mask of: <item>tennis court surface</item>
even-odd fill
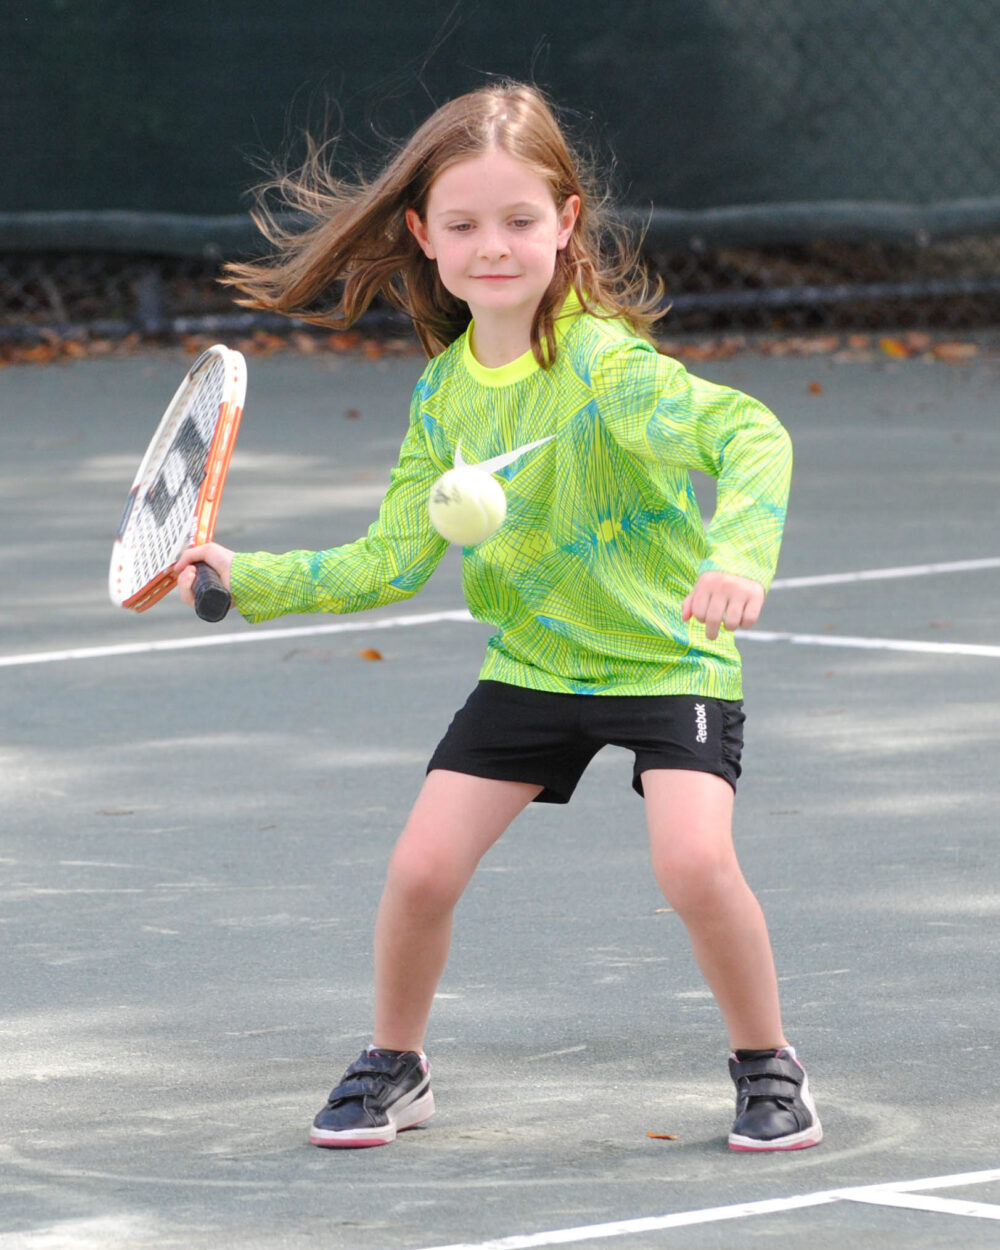
[[[629,790],[630,757],[609,750],[598,757],[570,807],[529,810],[488,857],[464,900],[428,1043],[439,1111],[430,1123],[383,1150],[321,1151],[307,1145],[307,1125],[341,1072],[369,1038],[371,925],[387,856],[437,738],[474,681],[487,630],[465,618],[452,554],[416,600],[367,616],[205,626],[171,599],[138,618],[110,606],[105,587],[111,540],[138,457],[189,359],[171,351],[0,371],[0,673],[4,976],[0,1250],[523,1249],[561,1244],[663,1250],[753,1245],[995,1248],[1000,1232],[997,804],[1000,799],[1000,423],[996,410],[1000,357],[987,346],[962,363],[861,354],[784,358],[750,352],[690,367],[769,402],[793,434],[798,462],[782,565],[759,628],[744,637],[749,738],[736,822],[742,861],[770,919],[789,1033],[808,1067],[827,1135],[818,1150],[758,1158],[725,1150],[733,1102],[720,1019],[648,868],[641,804]],[[283,354],[250,359],[247,409],[219,523],[219,540],[244,550],[334,546],[365,531],[403,434],[417,357]]]

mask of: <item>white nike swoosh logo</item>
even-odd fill
[[[469,466],[462,455],[460,447],[460,442],[456,444],[454,463],[455,468],[466,467],[476,467],[488,473],[495,473],[511,464],[525,453],[546,443],[556,436],[554,434],[517,448],[513,450]]]

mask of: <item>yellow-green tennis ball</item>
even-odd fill
[[[506,514],[506,498],[501,484],[488,473],[474,466],[465,465],[450,470],[437,479],[431,490],[428,506],[431,521],[438,533],[450,542],[464,546],[474,546],[492,536],[504,521]]]

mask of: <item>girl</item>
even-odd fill
[[[783,1032],[772,953],[761,909],[740,872],[730,832],[742,741],[741,669],[731,631],[756,622],[776,564],[790,476],[790,440],[771,413],[747,396],[693,378],[647,339],[654,299],[628,251],[602,252],[605,229],[552,112],[536,89],[501,83],[455,99],[434,114],[371,185],[347,186],[324,172],[315,147],[301,176],[277,183],[285,199],[315,222],[302,233],[289,233],[264,209],[257,220],[275,248],[269,259],[228,267],[244,305],[348,327],[379,293],[410,314],[430,361],[415,389],[408,432],[377,519],[364,539],[324,552],[236,554],[214,543],[189,551],[178,564],[182,596],[191,603],[194,560],[216,568],[251,623],[292,612],[354,612],[407,599],[429,578],[447,546],[427,517],[430,486],[458,457],[471,464],[506,453],[507,520],[494,537],[463,552],[463,590],[473,615],[496,626],[476,688],[432,755],[426,780],[391,858],[375,930],[375,1015],[372,1045],[351,1065],[314,1122],[310,1141],[321,1146],[377,1146],[430,1117],[434,1107],[424,1043],[431,1004],[449,949],[453,911],[482,856],[531,801],[567,803],[588,761],[607,743],[634,751],[633,788],[644,798],[656,881],[688,929],[695,955],[728,1027],[738,1112],[728,1143],[736,1150],[786,1150],[816,1145],[823,1136],[803,1069]],[[718,477],[718,508],[706,533],[688,477],[692,468]]]

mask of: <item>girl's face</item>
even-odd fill
[[[523,326],[530,344],[530,328],[536,309],[553,276],[557,253],[568,244],[579,210],[579,196],[570,196],[558,210],[547,182],[519,160],[496,148],[446,168],[431,185],[424,221],[413,209],[406,212],[407,224],[426,256],[436,262],[442,283],[451,294],[467,303],[477,324],[477,334],[502,324],[506,331]]]

